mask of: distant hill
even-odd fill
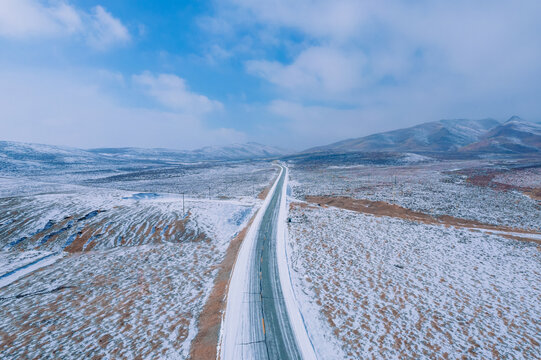
[[[364,152],[383,151],[409,152],[416,151],[455,151],[464,146],[477,141],[489,130],[499,125],[498,121],[491,119],[484,119],[482,120],[443,120],[425,123],[408,128],[370,135],[365,137],[350,139],[327,145],[306,150],[305,152],[343,152],[360,151]]]
[[[504,123],[492,129],[482,136],[480,140],[474,143],[468,145],[460,149],[460,151],[470,151],[490,153],[524,153],[541,152],[541,124],[524,121],[518,117],[514,116]]]
[[[249,142],[244,144],[234,144],[223,146],[211,146],[193,150],[178,150],[155,148],[151,149],[139,148],[101,148],[87,150],[91,153],[109,157],[128,159],[166,160],[177,161],[198,161],[221,160],[241,160],[278,157],[288,154],[288,151],[276,147],[268,146],[253,142]]]
[[[312,148],[304,151],[303,153],[380,152],[475,152],[535,152],[541,149],[538,132],[539,124],[526,122],[517,117],[513,117],[503,124],[493,119],[471,120],[462,119],[450,120],[443,120],[425,123],[411,127],[370,135],[365,137],[350,139],[323,146]]]
[[[64,167],[85,167],[97,165],[113,165],[137,163],[197,162],[202,161],[225,161],[270,158],[281,157],[289,152],[278,148],[263,145],[256,143],[236,144],[224,146],[207,147],[191,151],[164,149],[120,148],[106,148],[85,150],[67,147],[18,142],[0,141],[0,170],[8,171],[53,169]]]
[[[68,166],[77,164],[78,166],[96,164],[107,160],[100,157],[87,151],[75,148],[28,143],[3,141],[0,141],[0,169],[9,171],[18,170],[29,170],[49,168],[54,168],[60,166]]]

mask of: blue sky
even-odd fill
[[[515,113],[533,122],[541,120],[541,21],[541,2],[530,0],[455,1],[391,0],[386,2],[353,0],[268,0],[177,1],[1,0],[0,8],[0,139],[82,147],[121,146],[161,147],[188,149],[204,146],[250,141],[297,149],[443,118],[494,118],[503,120]]]

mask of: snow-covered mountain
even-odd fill
[[[88,165],[101,163],[105,160],[98,155],[93,154],[87,151],[75,148],[29,143],[18,142],[0,141],[0,169],[9,171],[18,170],[32,170],[37,169],[52,168],[60,166],[79,165]]]
[[[402,152],[432,152],[465,151],[510,152],[538,151],[540,147],[537,133],[539,125],[521,120],[516,116],[503,124],[493,119],[471,120],[462,119],[450,120],[443,120],[425,123],[408,128],[370,135],[365,137],[350,139],[324,146],[307,149],[304,153],[322,152],[327,153],[354,152],[375,152],[379,151]],[[496,144],[508,144],[500,146]],[[514,148],[511,144],[515,144]]]
[[[239,160],[269,158],[285,155],[287,151],[275,147],[267,146],[256,143],[236,144],[225,146],[206,147],[201,149],[189,151],[165,149],[119,148],[106,148],[85,150],[67,147],[18,142],[0,141],[0,169],[11,171],[56,168],[64,166],[87,166],[109,164],[118,164],[138,162],[186,162],[228,160]]]
[[[89,152],[102,156],[126,159],[167,160],[174,161],[195,161],[218,160],[238,160],[268,158],[276,157],[288,154],[288,151],[272,146],[268,146],[253,142],[249,142],[244,144],[233,144],[225,146],[209,146],[194,150],[177,150],[156,148],[152,149],[136,148],[108,148],[90,149]]]
[[[277,147],[264,145],[253,142],[249,142],[244,144],[234,144],[226,146],[213,146],[205,147],[201,149],[193,151],[193,153],[204,158],[227,159],[237,159],[260,158],[266,158],[286,155],[290,152],[288,151]]]
[[[514,116],[506,122],[490,130],[478,141],[462,148],[461,151],[471,151],[497,153],[524,153],[541,152],[541,124],[523,121],[519,116]]]

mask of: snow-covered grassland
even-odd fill
[[[539,168],[528,164],[494,160],[442,161],[426,159],[415,163],[380,164],[355,163],[346,159],[341,164],[324,161],[295,161],[290,164],[291,185],[289,236],[290,265],[296,295],[313,342],[322,358],[426,358],[529,359],[541,357],[541,247],[535,234],[530,242],[502,236],[496,231],[491,234],[477,230],[405,220],[396,207],[388,207],[388,216],[378,216],[304,202],[308,195],[352,198],[386,202],[436,217],[446,215],[498,226],[523,229],[538,234],[541,229],[541,204],[526,191],[540,186]],[[473,176],[480,176],[479,181],[472,181]]]
[[[142,192],[156,192],[182,194],[195,198],[228,198],[252,198],[268,185],[272,177],[276,174],[276,170],[267,162],[249,162],[231,162],[203,163],[161,166],[153,165],[137,165],[111,168],[110,167],[62,171],[45,171],[32,174],[29,178],[53,183],[76,184],[95,187],[109,188]]]
[[[427,358],[532,359],[541,357],[541,254],[539,244],[523,242],[477,232],[438,225],[427,225],[390,217],[376,217],[346,210],[293,204],[290,210],[292,221],[289,226],[290,263],[296,297],[302,304],[302,312],[313,342],[322,358]]]
[[[499,174],[495,176],[494,181],[500,183],[518,186],[523,187],[532,187],[541,188],[541,167],[537,168],[534,168],[511,172]]]
[[[108,358],[188,358],[191,342],[197,333],[197,321],[212,287],[216,273],[230,242],[247,223],[262,202],[255,195],[268,185],[276,172],[270,164],[244,164],[213,166],[169,177],[169,184],[180,184],[178,188],[161,181],[158,176],[132,182],[119,180],[96,182],[96,170],[88,176],[70,173],[65,176],[50,174],[14,177],[11,173],[0,178],[0,325],[0,354],[7,358]],[[220,187],[226,178],[232,185]],[[179,188],[185,193],[184,206]],[[214,191],[208,198],[208,186]]]
[[[126,190],[139,191],[184,193],[186,196],[202,198],[246,198],[253,198],[269,184],[276,171],[269,163],[254,163],[222,163],[211,166],[202,165],[177,168],[169,168],[145,171],[132,172],[125,175],[118,175],[85,181],[85,184],[103,187],[109,187]]]
[[[218,200],[196,199],[169,194],[149,193],[136,193],[117,190],[85,188],[80,187],[77,191],[65,193],[50,193],[0,199],[0,206],[6,210],[0,216],[1,229],[0,234],[0,245],[3,250],[37,250],[74,252],[112,248],[118,246],[129,246],[160,242],[179,242],[206,236],[216,239],[222,235],[234,232],[249,219],[254,207],[260,202],[256,199],[248,200]]]
[[[307,195],[347,196],[353,198],[387,202],[435,216],[448,215],[489,224],[531,229],[539,231],[541,227],[541,208],[539,202],[519,191],[513,189],[504,191],[487,186],[480,186],[469,183],[466,175],[460,173],[464,170],[475,173],[476,169],[489,168],[502,172],[496,179],[520,187],[526,183],[530,186],[539,187],[539,168],[520,171],[504,172],[505,166],[488,161],[474,160],[472,161],[434,161],[417,164],[406,164],[398,166],[351,165],[342,167],[338,166],[291,164],[291,183],[294,197],[300,199]]]
[[[0,326],[2,345],[0,350],[4,356],[14,358],[33,358],[50,356],[54,358],[91,358],[95,356],[107,356],[117,358],[134,358],[139,355],[145,358],[187,358],[191,341],[197,333],[197,321],[210,290],[215,272],[213,267],[219,263],[223,251],[211,241],[204,240],[173,244],[157,244],[107,250],[66,256],[59,261],[12,284],[1,291]]]

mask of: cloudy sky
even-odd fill
[[[503,120],[515,114],[532,121],[541,121],[541,0],[392,0],[384,1],[342,0],[223,0],[217,1],[49,0],[0,0],[0,140],[25,141],[81,147],[122,146],[161,147],[185,149],[236,142],[255,141],[299,150],[307,147],[444,118],[494,118]]]

